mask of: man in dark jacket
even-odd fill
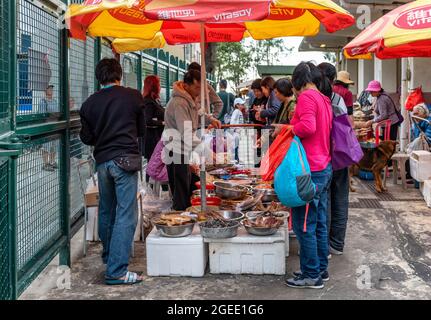
[[[136,200],[139,168],[141,164],[141,157],[138,147],[138,136],[143,125],[140,121],[143,111],[143,98],[139,91],[121,86],[122,70],[121,66],[117,60],[104,58],[96,66],[96,77],[103,88],[89,97],[83,104],[80,113],[82,126],[80,136],[83,143],[94,146],[94,155],[97,167],[99,194],[99,236],[103,245],[102,259],[107,266],[105,277],[105,283],[110,285],[117,284],[131,284],[141,282],[143,278],[135,273],[128,271],[128,263],[131,251],[133,238],[137,223],[137,204]]]
[[[233,111],[235,96],[231,93],[226,91],[227,87],[227,82],[225,79],[221,79],[219,84],[220,90],[217,94],[222,101],[223,103],[223,107],[217,119],[223,123],[224,123],[224,119],[226,114],[228,114],[232,111]]]

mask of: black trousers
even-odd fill
[[[395,141],[397,141],[398,131],[398,129],[400,125],[401,124],[398,123],[391,125],[390,130],[390,140]],[[388,162],[388,166],[391,167],[392,165],[392,160],[389,160]],[[380,134],[380,138],[383,142],[384,138],[383,133],[381,136]]]
[[[397,140],[398,133],[398,129],[400,125],[398,122],[397,124],[395,124],[391,125],[390,130],[390,140],[395,141]],[[383,142],[384,139],[384,135],[382,134],[384,133],[380,134],[380,138]],[[384,130],[380,131],[383,132],[383,131]]]
[[[190,168],[188,164],[168,164],[167,167],[169,181],[169,185],[173,196],[173,209],[179,211],[184,210],[191,205],[190,201],[191,193],[191,183],[192,181]]]

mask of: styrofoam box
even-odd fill
[[[161,236],[155,227],[153,229],[146,239],[147,271],[147,276],[181,276],[200,277],[204,276],[208,258],[208,244],[204,242],[203,238],[200,234],[199,227],[196,225],[191,235],[186,237],[174,238],[170,238]]]
[[[209,244],[210,273],[217,274],[223,273],[232,274],[271,274],[280,275],[285,274],[285,257],[286,253],[285,238],[285,234],[280,230],[275,234],[271,236],[257,236],[249,235],[245,229],[239,228],[237,237],[226,239],[205,239]]]
[[[424,199],[427,204],[427,206],[431,208],[431,180],[428,180],[424,181],[423,189],[422,193],[424,197]]]
[[[425,151],[413,151],[410,156],[410,166],[411,176],[416,180],[420,182],[431,179],[431,152]]]

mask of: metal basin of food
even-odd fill
[[[256,220],[257,217],[263,215],[264,215],[264,211],[250,211],[245,214],[247,215],[245,215],[248,220],[252,221]]]
[[[248,190],[247,187],[227,182],[216,181],[214,184],[216,188],[216,195],[222,198],[231,200],[235,200],[244,198],[247,194]]]
[[[253,227],[243,224],[247,232],[250,234],[258,236],[267,236],[275,234],[278,230],[278,228],[272,227]]]
[[[189,235],[192,233],[195,222],[194,222],[186,224],[177,226],[171,226],[158,224],[154,223],[154,224],[161,235],[165,237],[169,237],[173,238],[180,237],[184,237]]]
[[[220,239],[231,238],[236,236],[240,223],[237,221],[232,221],[230,222],[231,226],[225,227],[207,227],[208,221],[204,222],[198,223],[201,231],[201,235],[206,238]]]
[[[219,211],[218,214],[219,214],[225,219],[229,221],[239,221],[243,219],[244,218],[244,214],[238,211],[233,211],[226,210],[222,211]]]
[[[264,203],[267,202],[278,202],[279,200],[277,195],[274,189],[262,189],[254,188],[253,191],[253,195],[263,194],[261,201]]]

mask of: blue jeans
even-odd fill
[[[329,245],[334,249],[342,252],[344,248],[344,244],[347,226],[349,201],[349,168],[339,170],[335,171],[334,170],[330,188],[330,210],[328,210],[328,227]]]
[[[137,210],[137,194],[138,172],[128,172],[117,166],[113,160],[97,165],[98,180],[100,200],[99,201],[99,236],[103,245],[102,259],[107,266],[105,278],[119,278],[125,276],[128,267],[134,235],[138,219]]]
[[[309,209],[306,224],[306,232],[304,232],[304,223],[306,210],[306,206],[292,208],[292,220],[293,228],[300,246],[300,265],[302,274],[306,277],[315,279],[319,277],[321,272],[326,271],[328,266],[328,246],[327,223],[328,195],[332,173],[332,166],[329,164],[327,168],[321,171],[315,172],[311,172],[312,181],[317,185],[317,191],[314,200],[309,203]]]

